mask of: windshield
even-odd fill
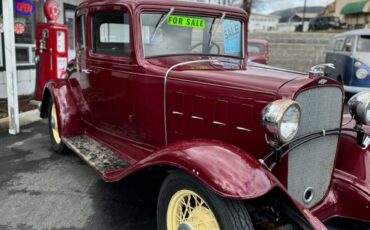
[[[370,36],[360,36],[358,40],[357,49],[357,51],[362,52],[370,52]]]
[[[260,54],[264,53],[264,46],[259,44],[257,44],[249,43],[248,46],[248,53],[256,53]]]
[[[171,13],[142,13],[141,18],[142,24],[141,26],[145,58],[164,56],[196,54],[216,56],[225,56],[242,58],[242,26],[241,21],[224,18],[225,15],[217,17],[209,17],[197,15],[191,15]]]
[[[328,17],[328,21],[331,22],[339,22],[340,21],[338,17]]]

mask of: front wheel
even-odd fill
[[[62,143],[61,137],[59,132],[58,121],[57,110],[54,102],[52,98],[51,97],[49,101],[48,114],[49,134],[51,143],[51,147],[55,152],[60,153],[64,152],[67,148],[63,142]]]
[[[226,230],[253,229],[253,225],[247,210],[242,201],[231,200],[223,198],[217,195],[186,174],[179,171],[168,176],[163,183],[160,191],[157,208],[157,221],[159,230]]]

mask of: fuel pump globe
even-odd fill
[[[54,0],[47,0],[44,5],[44,11],[45,17],[49,20],[47,21],[53,22],[57,21],[58,18],[60,14],[60,7],[58,1]]]

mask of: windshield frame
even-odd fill
[[[225,19],[234,20],[240,21],[241,25],[241,55],[237,56],[221,54],[217,54],[195,53],[183,53],[171,54],[155,55],[147,57],[145,55],[145,46],[142,31],[143,26],[142,15],[146,13],[151,14],[164,14],[168,13],[168,10],[163,9],[157,10],[143,9],[138,12],[139,20],[139,28],[140,42],[142,50],[142,57],[145,59],[152,59],[164,57],[171,57],[190,56],[209,57],[230,58],[240,60],[246,59],[245,53],[246,55],[245,48],[246,47],[245,40],[245,21],[242,17],[238,17],[233,14],[229,16],[227,11]],[[176,8],[173,14],[180,15],[184,15],[202,17],[202,16],[212,18],[220,18],[224,12],[220,11],[216,13],[208,14],[202,11],[192,12],[185,11],[180,8]]]

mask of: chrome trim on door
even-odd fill
[[[192,116],[191,118],[197,120],[204,120],[204,118],[196,116]]]

